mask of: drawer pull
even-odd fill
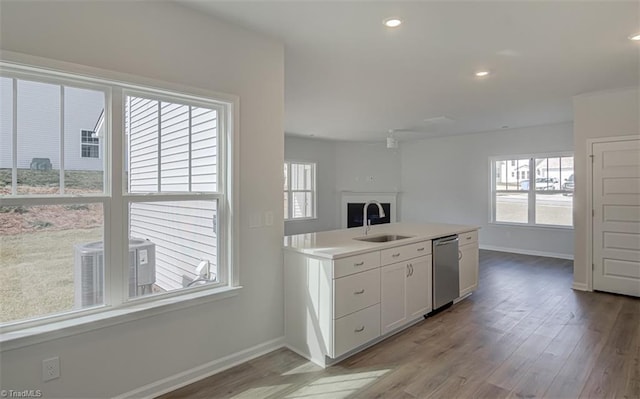
[[[360,291],[354,291],[354,295],[359,295],[364,293],[365,291],[365,289],[361,289]]]
[[[458,260],[461,260],[463,255],[462,254],[462,253],[459,249],[458,254]]]
[[[364,261],[360,261],[362,262],[355,263],[352,265],[356,266],[360,266],[364,265]]]
[[[419,252],[424,251],[425,248],[423,247],[419,248],[416,250]]]
[[[393,258],[400,256],[400,253],[396,253],[391,255],[393,256],[391,257],[395,257]]]
[[[358,333],[364,331],[365,328],[364,325],[360,327],[355,329],[354,332]]]
[[[473,238],[471,236],[467,236],[466,238],[467,240],[471,240]]]

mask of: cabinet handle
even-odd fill
[[[391,257],[395,257],[393,258],[400,256],[400,253],[396,253],[391,255],[393,256]]]
[[[461,260],[462,258],[462,253],[459,249],[458,254],[458,260]]]
[[[466,240],[470,240],[473,238],[471,236],[467,236],[466,239]]]
[[[354,291],[354,295],[359,295],[364,293],[365,291],[365,289],[361,289],[360,291]]]
[[[407,271],[406,277],[409,277],[410,275],[410,268],[409,270],[410,265],[408,264],[406,265]]]
[[[363,326],[360,327],[355,329],[354,332],[358,333],[364,331],[365,327]]]
[[[425,248],[423,247],[419,248],[416,250],[419,252],[424,251]]]
[[[413,270],[413,265],[411,264],[409,264],[410,270],[410,276],[413,276],[414,268]]]
[[[360,266],[364,265],[364,261],[360,261],[362,262],[355,263],[352,265],[356,266]]]

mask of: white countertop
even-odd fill
[[[439,238],[444,236],[478,230],[478,226],[446,224],[391,223],[372,226],[367,235],[374,236],[385,234],[392,234],[410,236],[411,238],[379,243],[355,240],[354,238],[364,236],[362,227],[286,236],[284,240],[284,249],[290,251],[297,252],[316,257],[331,259],[335,259],[381,249],[389,248],[417,242]]]

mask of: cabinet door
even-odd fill
[[[479,252],[478,243],[461,246],[459,250],[459,265],[460,275],[459,273],[460,297],[473,291],[477,288],[478,282]]]
[[[408,263],[404,262],[381,267],[381,329],[383,334],[399,327],[405,323],[406,318],[405,285],[409,270]]]
[[[409,261],[409,276],[407,277],[406,290],[407,318],[410,320],[423,316],[432,310],[432,255],[418,258]]]

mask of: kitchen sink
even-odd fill
[[[412,238],[411,236],[407,236],[391,234],[388,234],[384,235],[366,236],[354,238],[356,240],[370,242],[387,242],[399,240],[403,239]]]

